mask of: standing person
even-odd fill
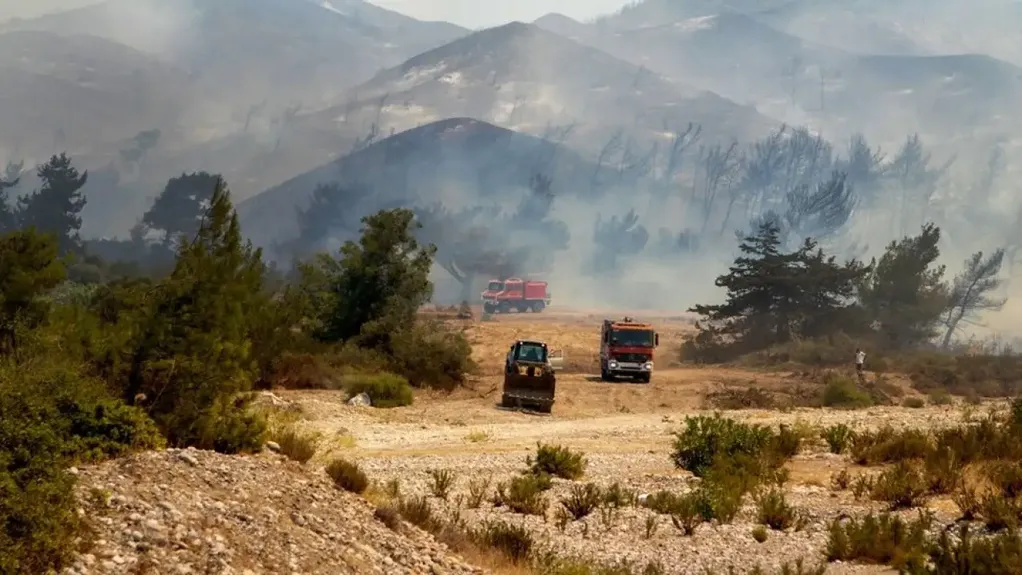
[[[860,381],[863,377],[863,372],[864,362],[866,355],[860,348],[856,348],[855,355],[855,361],[856,371]]]

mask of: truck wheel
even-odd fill
[[[645,374],[641,375],[637,378],[639,382],[647,384],[650,383],[651,379],[651,374]]]
[[[601,365],[601,380],[606,381],[609,379],[608,371],[603,367]]]
[[[531,308],[534,313],[541,313],[545,306],[544,302],[540,301],[536,301],[538,302],[533,302]]]
[[[514,398],[507,395],[502,395],[501,407],[506,408],[515,408],[515,402]]]

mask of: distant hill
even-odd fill
[[[866,25],[851,8],[843,9],[826,0],[815,2],[790,1],[761,11],[740,12],[741,3],[696,2],[670,3],[648,0],[587,26],[588,32],[575,32],[584,42],[632,63],[639,63],[671,79],[692,84],[740,103],[754,103],[763,114],[795,124],[808,123],[839,137],[862,130],[884,141],[900,140],[907,133],[918,131],[931,140],[961,135],[963,126],[976,133],[1018,133],[1022,125],[1013,112],[1022,97],[1022,69],[986,55],[932,55],[908,43],[895,48],[893,35],[888,46],[895,54],[854,53],[827,45],[828,35],[822,33],[809,40],[785,31],[783,24],[806,14],[825,14],[817,28],[835,30],[835,38],[845,26]],[[668,18],[682,15],[687,17],[656,25],[645,25],[655,16]],[[714,9],[720,13],[688,16]],[[872,7],[874,0],[863,0]]]
[[[984,54],[1022,66],[1022,3],[1015,0],[977,0],[966,2],[955,0],[901,0],[894,2],[879,0],[860,0],[853,2],[834,0],[791,0],[783,6],[759,15],[764,21],[777,28],[813,41],[824,43],[853,52],[882,55],[931,55],[973,53]]]
[[[336,183],[361,186],[369,193],[362,201],[344,208],[360,214],[391,206],[427,205],[440,201],[459,208],[479,202],[507,202],[513,193],[527,189],[531,177],[537,173],[552,178],[555,193],[585,196],[595,167],[564,146],[473,119],[453,118],[432,123],[393,135],[354,153],[300,175],[238,204],[239,215],[244,232],[258,244],[264,246],[292,238],[297,234],[296,209],[306,207],[316,185]]]
[[[150,53],[189,71],[193,78],[206,84],[208,93],[228,100],[255,103],[265,99],[280,103],[314,105],[369,77],[378,70],[464,34],[465,30],[447,23],[421,22],[358,0],[333,0],[315,3],[303,0],[109,0],[95,5],[11,24],[18,28],[50,31],[64,34],[89,33]]]
[[[382,72],[352,91],[351,100],[315,116],[315,123],[370,121],[402,129],[452,116],[474,117],[522,132],[545,136],[551,125],[574,125],[570,144],[595,154],[619,129],[647,146],[694,122],[702,125],[706,139],[744,139],[773,129],[777,122],[758,113],[753,107],[737,105],[721,96],[668,80],[646,69],[530,24],[517,22],[475,33],[415,57]]]
[[[19,31],[0,34],[0,160],[10,157],[40,161],[57,150],[75,151],[93,146],[117,142],[158,126],[171,126],[178,122],[193,96],[187,74],[181,70],[134,49],[96,37],[85,35],[64,36],[46,32]]]

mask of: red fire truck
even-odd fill
[[[481,293],[484,313],[509,313],[513,310],[520,313],[525,312],[539,313],[550,304],[551,299],[550,294],[547,290],[547,282],[541,281],[525,280],[521,278],[512,277],[504,280],[492,279],[488,282],[487,289]]]
[[[650,383],[654,365],[654,350],[659,344],[659,335],[653,328],[652,324],[636,322],[631,317],[626,317],[621,321],[605,319],[602,324],[600,355],[601,379],[612,382],[617,376],[634,378],[643,383]]]

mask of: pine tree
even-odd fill
[[[63,153],[58,156],[52,156],[49,162],[39,167],[37,171],[42,187],[28,196],[19,199],[17,213],[19,227],[35,227],[38,231],[54,234],[58,239],[60,253],[78,252],[82,249],[79,233],[82,223],[80,215],[87,202],[81,191],[88,178],[88,172],[79,174],[68,156]]]
[[[937,336],[941,313],[946,309],[948,300],[948,287],[943,278],[945,266],[935,264],[939,256],[940,229],[931,223],[923,226],[918,236],[905,238],[890,243],[885,252],[859,290],[861,303],[872,323],[878,327],[885,346],[907,347],[921,344]]]
[[[417,311],[432,296],[432,285],[429,279],[435,246],[420,246],[412,232],[418,226],[411,211],[406,209],[384,210],[363,219],[362,235],[358,243],[347,241],[340,251],[340,258],[336,260],[320,260],[319,270],[329,287],[330,297],[325,306],[320,337],[328,341],[346,341],[358,337],[361,344],[368,347],[388,349],[389,334],[414,322]],[[316,276],[311,270],[306,270],[306,276]]]
[[[42,298],[45,292],[59,284],[65,278],[65,269],[57,254],[57,240],[50,235],[39,234],[33,228],[6,233],[0,237],[0,355],[14,352],[18,346],[19,329],[36,327],[45,318],[48,306]]]
[[[744,238],[740,246],[741,253],[727,273],[717,278],[715,284],[728,290],[725,303],[717,305],[697,305],[689,310],[704,317],[697,325],[699,333],[693,343],[700,358],[717,360],[805,337],[815,337],[832,333],[842,326],[840,319],[853,308],[856,285],[869,270],[855,260],[839,266],[833,257],[826,257],[813,241],[807,239],[800,249],[790,253],[781,252],[781,229],[775,220],[767,219],[759,224],[755,235]]]
[[[173,445],[194,445],[228,452],[258,448],[259,425],[243,413],[244,402],[234,403],[238,393],[250,390],[255,364],[250,356],[249,319],[259,301],[265,267],[261,260],[261,251],[242,241],[237,216],[233,209],[226,184],[219,178],[207,210],[195,237],[179,246],[175,271],[154,291],[156,300],[134,357],[126,393],[128,400],[141,392],[148,398],[147,408]]]

